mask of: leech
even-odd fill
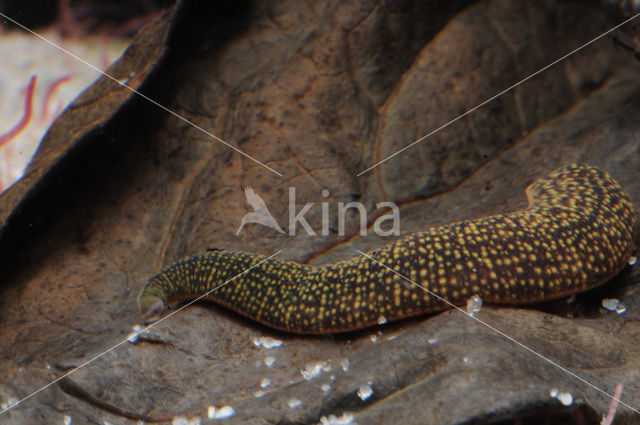
[[[533,183],[525,190],[530,204],[521,211],[438,226],[405,237],[370,253],[376,260],[454,304],[461,305],[474,295],[479,295],[486,303],[527,304],[557,299],[595,287],[609,280],[626,266],[636,247],[638,220],[629,198],[608,174],[590,166],[574,164],[564,167]],[[320,267],[270,259],[205,297],[270,327],[296,333],[322,334],[349,331],[376,325],[381,316],[390,321],[449,308],[447,304],[419,288],[405,285],[403,279],[381,265],[362,256]],[[150,279],[137,298],[140,310],[147,319],[158,314],[173,302],[196,298],[265,259],[261,255],[216,250],[184,259],[170,266]]]

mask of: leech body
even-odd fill
[[[521,211],[434,227],[405,237],[370,253],[372,257],[453,304],[464,304],[474,293],[489,303],[526,304],[555,299],[592,288],[605,282],[624,268],[635,249],[638,221],[629,198],[607,173],[585,165],[569,165],[530,185],[526,191],[530,205]],[[211,293],[207,298],[268,326],[290,332],[318,334],[348,331],[375,325],[381,316],[389,321],[450,308],[447,304],[364,256],[358,256],[347,261],[319,266],[312,266],[270,259]],[[196,298],[264,260],[263,256],[240,252],[214,251],[184,259],[170,266],[149,280],[138,297],[139,308],[146,317],[159,313],[171,302]]]

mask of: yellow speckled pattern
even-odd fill
[[[594,287],[607,281],[624,267],[635,250],[638,222],[629,198],[608,174],[590,166],[573,164],[562,168],[526,188],[530,206],[521,211],[434,227],[408,236],[370,253],[372,257],[454,304],[464,304],[474,293],[490,303],[525,304],[554,299]],[[414,315],[446,309],[448,305],[361,255],[346,261],[317,267],[270,259],[206,297],[270,327],[292,332],[321,334],[348,331],[375,325],[381,315],[390,321]],[[198,297],[263,260],[263,256],[240,252],[214,251],[180,260],[150,279],[137,298],[142,313],[159,312],[169,303]]]

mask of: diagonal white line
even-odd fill
[[[627,23],[640,16],[640,12],[593,39],[561,57],[530,75],[507,88],[497,94],[474,107],[415,141],[392,154],[357,174],[358,177],[399,154],[443,129],[488,103],[551,67],[610,33]]]
[[[618,396],[613,396],[581,377],[565,368],[513,338],[504,333],[491,325],[478,318],[452,303],[415,282],[365,253],[356,249],[357,252],[385,268],[419,288],[445,303],[456,309],[512,342],[530,352],[559,369],[617,402],[623,405],[639,415],[640,411],[621,401]]]
[[[90,359],[46,385],[0,411],[0,415],[13,408],[63,379],[108,353],[137,336],[153,327],[177,313],[187,307],[198,301],[220,288],[226,285],[232,281],[279,254],[283,251],[280,250],[270,256],[265,258],[259,262],[231,278],[202,295],[179,308],[164,317],[141,330],[135,333],[130,335],[124,340],[103,352]]]
[[[16,25],[35,36],[74,58],[94,70],[136,94],[177,118],[223,144],[281,177],[284,177],[281,173],[277,171],[242,151],[184,117],[172,111],[166,107],[131,87],[124,82],[122,82],[74,54],[16,21],[1,12],[0,16]]]

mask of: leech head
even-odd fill
[[[202,262],[202,258],[217,257],[221,251],[207,253],[203,255],[191,257],[178,262],[164,269],[149,279],[142,289],[137,299],[138,308],[146,323],[158,319],[160,314],[173,302],[185,297],[183,292],[187,290],[187,295],[196,297],[198,295],[198,285],[193,282],[200,282],[200,273],[209,276],[211,272],[206,263]],[[198,278],[191,279],[194,275]]]
[[[154,296],[142,296],[138,301],[138,307],[143,317],[145,323],[151,322],[156,320],[159,316],[165,309],[165,305],[163,301],[159,298]]]

